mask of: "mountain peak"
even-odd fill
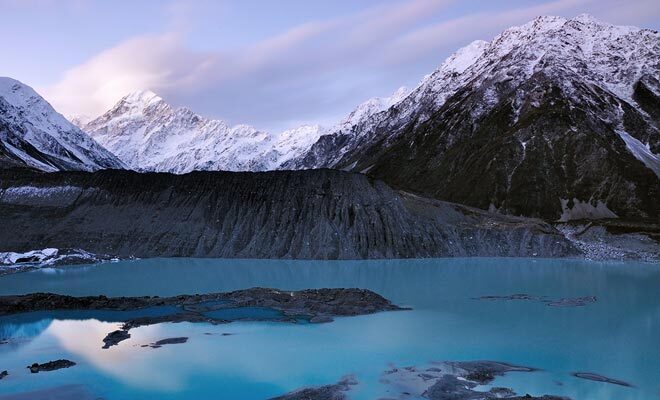
[[[584,13],[583,13],[571,19],[571,21],[581,22],[587,24],[600,24],[598,25],[605,24],[605,23],[599,20],[590,14]]]
[[[45,171],[70,170],[94,170],[102,168],[119,168],[124,167],[120,161],[52,108],[50,104],[29,86],[12,78],[0,77],[0,125],[4,127],[0,140],[0,149],[4,149],[5,157],[16,161],[20,164]]]
[[[29,102],[38,99],[46,103],[31,87],[15,79],[7,77],[0,77],[0,96],[15,106],[24,107],[29,106]]]
[[[151,90],[139,90],[130,93],[122,98],[121,102],[129,104],[138,105],[147,105],[155,103],[164,100]]]
[[[401,86],[388,98],[387,99],[390,106],[395,104],[402,100],[410,93],[410,89],[409,88],[405,86]]]
[[[461,48],[449,57],[446,60],[440,67],[439,70],[443,72],[452,73],[450,72],[462,73],[473,64],[482,55],[490,43],[482,40],[476,40]]]
[[[543,15],[537,17],[531,21],[521,26],[522,27],[544,27],[553,28],[560,27],[568,21],[565,17],[547,15]],[[515,29],[516,27],[511,28]]]

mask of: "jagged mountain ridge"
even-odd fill
[[[656,31],[605,24],[585,14],[569,20],[558,17],[541,17],[525,25],[508,29],[489,43],[478,41],[460,50],[429,76],[407,97],[384,112],[375,114],[366,122],[335,134],[322,136],[306,155],[287,163],[291,169],[329,167],[364,172],[394,185],[438,198],[502,212],[555,219],[616,216],[658,218],[660,162],[660,100],[660,37]]]
[[[499,215],[394,191],[382,182],[357,174],[331,170],[248,172],[199,171],[180,175],[165,173],[138,173],[133,171],[61,172],[47,174],[24,170],[0,170],[0,226],[0,251],[29,251],[36,245],[62,249],[83,249],[92,253],[123,257],[188,257],[332,259],[403,258],[451,256],[519,256],[560,257],[581,255],[576,247],[551,225],[539,220]]]
[[[249,126],[245,125],[230,127],[222,121],[205,119],[186,108],[174,108],[154,93],[149,91],[138,91],[125,96],[109,111],[85,125],[84,130],[113,152],[131,168],[144,171],[167,171],[177,173],[184,173],[193,170],[223,169],[234,170],[254,170],[267,169],[271,166],[265,154],[269,149],[268,143],[272,142],[272,137]]]
[[[112,154],[54,110],[51,105],[40,96],[29,86],[10,78],[0,77],[0,166],[27,167],[49,172],[61,170],[80,170],[91,171],[101,169],[119,169],[125,166]]]
[[[326,129],[318,125],[305,125],[276,134],[264,132],[247,125],[228,126],[224,121],[204,118],[185,107],[175,108],[151,91],[138,91],[125,96],[108,112],[82,126],[85,131],[113,152],[131,168],[141,171],[169,172],[181,174],[196,170],[258,171],[278,169],[287,162],[308,151],[320,136],[339,128]],[[340,122],[337,126],[349,126],[389,107],[407,93],[402,87],[390,98],[376,98],[368,100],[353,111],[347,118]]]
[[[229,127],[221,121],[206,120],[186,109],[174,109],[151,93],[128,96],[103,116],[88,125],[88,131],[135,169],[181,173],[193,170],[249,170],[333,168],[364,172],[399,187],[428,196],[506,213],[564,220],[607,217],[658,218],[660,214],[655,199],[660,193],[660,136],[658,132],[660,109],[659,57],[658,32],[638,28],[614,26],[583,15],[574,18],[540,17],[524,26],[509,28],[490,42],[476,41],[455,53],[411,92],[400,90],[391,98],[368,100],[333,128],[303,127],[274,136],[247,126]]]

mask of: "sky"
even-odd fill
[[[223,119],[232,124],[244,123],[272,132],[307,124],[332,125],[369,97],[387,96],[402,86],[413,87],[457,49],[477,39],[489,40],[508,27],[523,24],[540,15],[557,15],[570,18],[585,12],[612,24],[660,29],[660,0],[650,0],[261,0],[0,0],[0,76],[9,76],[33,87],[62,114],[95,117],[106,111],[124,95],[137,90],[153,90],[172,105],[187,107],[204,116]]]

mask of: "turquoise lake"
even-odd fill
[[[290,290],[330,287],[355,287],[373,290],[398,305],[412,307],[411,311],[386,312],[367,316],[340,318],[326,324],[299,324],[241,321],[220,325],[182,323],[145,326],[131,330],[131,338],[110,349],[101,349],[104,336],[120,326],[121,313],[39,312],[0,318],[0,338],[9,342],[0,346],[0,371],[8,370],[10,375],[0,381],[0,399],[54,398],[153,399],[267,399],[302,387],[335,383],[345,375],[354,375],[359,384],[348,395],[352,399],[396,398],[380,380],[383,372],[393,367],[425,366],[434,361],[493,360],[540,368],[538,372],[509,374],[494,381],[493,385],[509,387],[524,395],[554,394],[579,399],[660,399],[660,264],[606,263],[572,260],[510,259],[455,259],[355,261],[296,261],[192,259],[152,259],[44,269],[0,277],[0,295],[45,292],[73,295],[137,296],[190,294],[228,291],[259,286]],[[528,294],[550,300],[595,296],[597,301],[574,307],[554,307],[541,300],[482,300],[480,296],[506,296],[515,294]],[[31,374],[25,366],[62,358],[78,363],[69,369]],[[595,373],[630,383],[633,388],[575,378],[573,372]],[[189,338],[188,342],[155,349],[140,346],[181,335]],[[168,310],[147,310],[156,314]]]

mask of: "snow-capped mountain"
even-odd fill
[[[356,110],[367,110],[371,112],[357,113],[361,118],[348,118],[329,134],[324,136],[304,154],[288,162],[284,167],[288,169],[309,169],[340,166],[345,169],[351,165],[342,165],[341,160],[347,155],[357,153],[359,148],[370,145],[381,132],[394,132],[416,118],[426,119],[438,105],[443,103],[449,94],[459,86],[458,77],[483,54],[488,44],[484,41],[475,41],[452,55],[432,74],[426,77],[412,92],[405,88],[401,88],[386,100],[372,99],[358,106]],[[381,107],[371,107],[376,104]]]
[[[350,128],[367,120],[373,115],[388,109],[402,100],[411,92],[407,87],[401,87],[389,97],[378,97],[372,98],[359,105],[344,119],[342,120],[334,130],[350,129]]]
[[[0,77],[0,165],[25,166],[49,172],[61,170],[83,170],[88,171],[111,168],[123,168],[123,164],[113,155],[58,113],[40,96],[29,86],[10,78]]]
[[[388,97],[376,97],[368,100],[359,105],[342,120],[324,134],[319,137],[317,142],[311,144],[306,152],[301,153],[296,157],[292,157],[279,165],[278,169],[312,169],[333,166],[350,149],[354,147],[357,142],[371,140],[368,136],[371,127],[376,125],[385,111],[398,104],[409,95],[410,91],[407,87],[401,87]]]
[[[306,153],[286,164],[292,168],[332,167],[365,172],[397,186],[443,199],[508,213],[557,218],[630,216],[659,218],[660,174],[660,35],[653,30],[609,25],[586,15],[574,18],[540,17],[522,26],[508,29],[490,42],[476,41],[450,57],[405,98],[386,110],[372,115],[366,120],[321,137]]]
[[[224,121],[204,118],[189,109],[172,107],[152,91],[139,91],[125,96],[112,109],[84,126],[85,131],[113,152],[130,167],[137,170],[182,173],[198,170],[256,171],[276,169],[281,163],[306,151],[324,131],[318,126],[305,126],[275,135],[257,130],[249,125],[228,126]]]
[[[64,115],[67,120],[68,120],[74,125],[81,129],[93,119],[93,118],[87,115],[81,114],[77,114],[73,115]]]
[[[400,188],[451,201],[507,213],[562,219],[625,216],[659,218],[660,174],[660,37],[658,32],[632,27],[613,26],[583,14],[575,18],[541,17],[519,27],[509,28],[490,42],[476,41],[456,52],[411,91],[401,88],[389,98],[374,98],[362,104],[333,127],[304,126],[277,134],[262,132],[244,124],[232,127],[221,121],[204,118],[185,108],[173,108],[152,92],[136,92],[125,97],[106,113],[83,128],[133,169],[182,173],[194,170],[228,170],[255,171],[277,169],[337,168],[367,173]]]
[[[389,97],[371,99],[360,105],[334,127],[327,129],[318,125],[305,125],[274,134],[261,131],[247,125],[228,126],[224,121],[207,119],[186,108],[175,108],[151,91],[139,91],[125,96],[110,111],[80,127],[109,149],[131,168],[143,171],[182,173],[198,170],[254,171],[288,169],[289,162],[308,153],[311,147],[321,136],[352,128],[368,120],[371,116],[389,108],[405,97],[410,91],[402,87]]]

